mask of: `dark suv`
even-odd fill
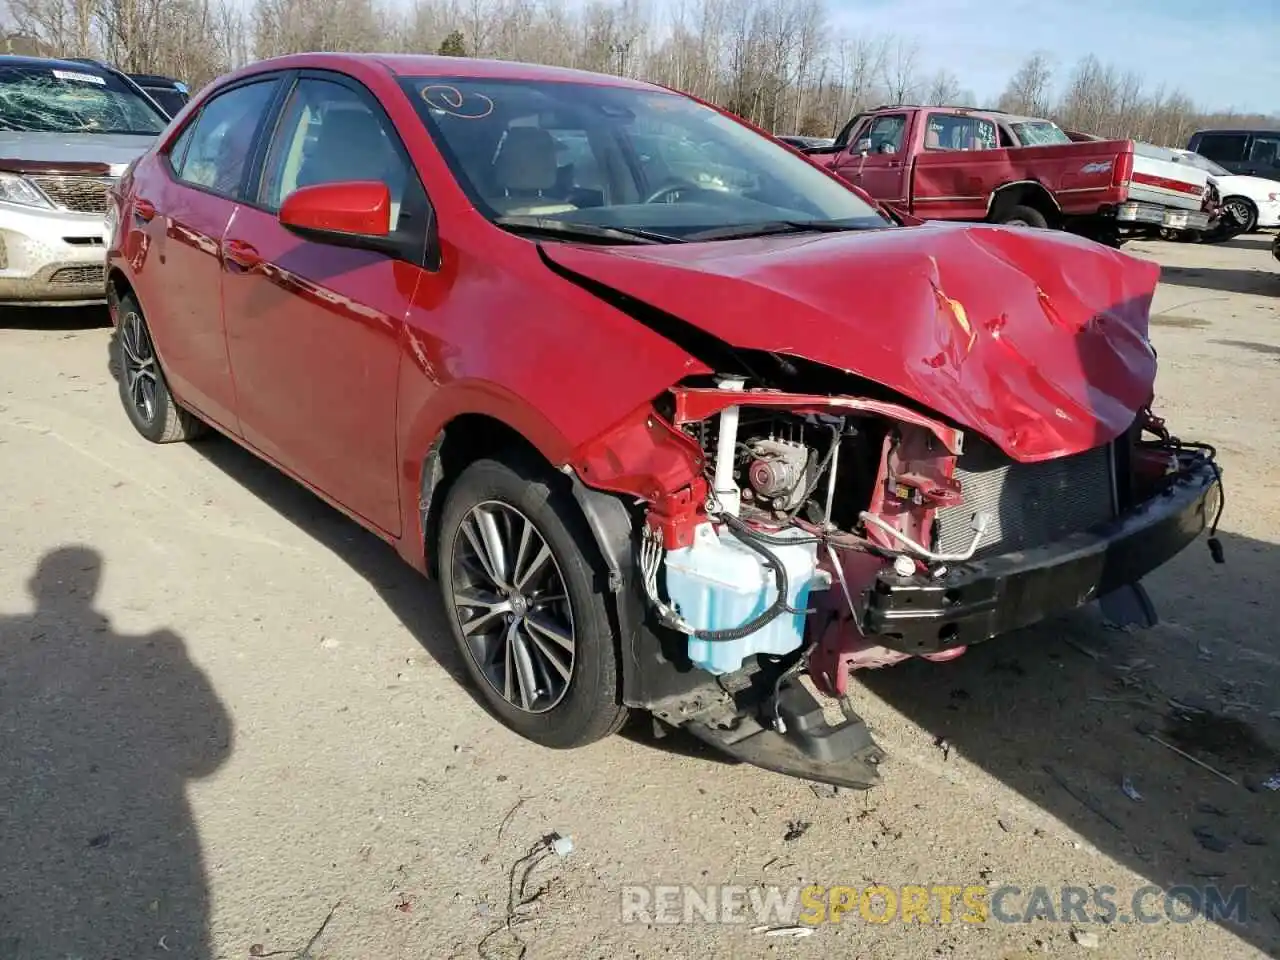
[[[1190,138],[1187,149],[1205,156],[1235,174],[1251,175],[1272,179],[1280,179],[1280,130],[1248,129],[1221,129],[1196,132]]]
[[[179,113],[190,97],[188,87],[184,83],[164,76],[149,74],[129,74],[129,78],[140,87],[172,117]]]

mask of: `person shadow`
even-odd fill
[[[103,556],[89,547],[71,545],[45,554],[27,585],[36,606],[32,614],[0,617],[0,957],[12,960],[47,960],[163,957],[211,958],[208,885],[198,835],[185,791],[188,781],[213,774],[230,754],[232,721],[205,674],[189,659],[183,639],[166,628],[142,635],[121,634],[95,605],[103,567]]]

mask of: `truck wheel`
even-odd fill
[[[438,566],[448,621],[467,669],[488,708],[507,726],[532,741],[554,748],[580,747],[618,731],[629,712],[619,701],[619,671],[615,637],[601,584],[605,580],[597,547],[573,499],[556,474],[524,457],[507,462],[483,459],[468,466],[452,484],[443,509],[437,544]]]
[[[131,294],[121,298],[118,310],[119,322],[113,338],[115,369],[118,375],[119,394],[127,416],[139,434],[155,444],[195,439],[207,431],[207,426],[192,414],[178,405],[171,395],[140,306]]]
[[[1004,211],[996,222],[1002,225],[1027,227],[1039,229],[1047,229],[1048,221],[1042,213],[1034,208],[1022,205],[1016,205]]]

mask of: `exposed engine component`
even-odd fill
[[[763,506],[788,512],[798,506],[808,486],[811,467],[816,466],[817,458],[810,449],[802,443],[768,438],[756,440],[748,445],[750,458],[747,469],[747,479],[755,501]]]

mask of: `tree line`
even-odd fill
[[[856,112],[884,103],[987,106],[1054,119],[1069,130],[1183,146],[1192,130],[1205,127],[1280,122],[1275,118],[1206,110],[1182,90],[1148,85],[1140,75],[1087,57],[1064,70],[1046,53],[1031,53],[994,104],[981,104],[953,71],[925,64],[919,45],[906,36],[845,36],[834,30],[826,0],[665,0],[660,10],[643,0],[591,0],[571,7],[562,0],[260,0],[245,6],[233,0],[2,0],[7,6],[8,50],[103,58],[131,72],[160,73],[184,80],[195,89],[224,72],[255,59],[308,50],[414,52],[531,61],[632,76],[672,86],[715,103],[773,132],[831,136]]]

